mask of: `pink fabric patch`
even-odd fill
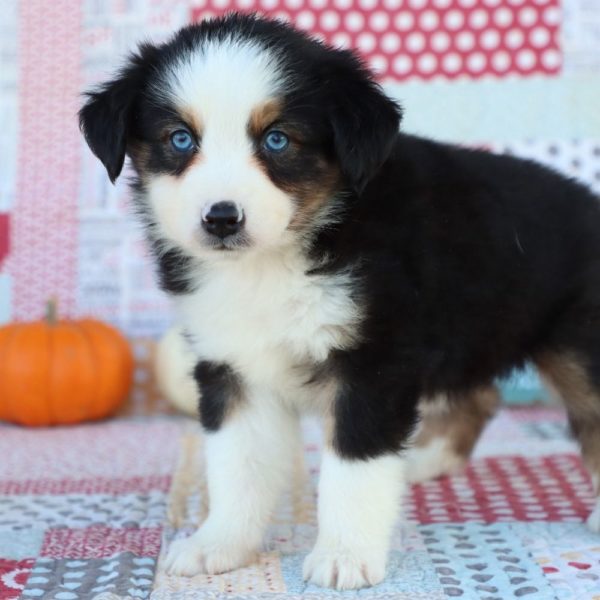
[[[19,3],[19,134],[16,197],[12,216],[13,248],[6,267],[13,280],[13,316],[18,319],[38,318],[42,313],[49,297],[58,297],[63,315],[70,315],[74,308],[77,267],[78,220],[77,204],[81,140],[76,115],[81,99],[80,94],[81,2],[77,0],[54,0],[50,6],[45,0],[30,0]]]
[[[45,535],[40,555],[45,557],[58,558],[98,558],[109,557],[119,553],[129,552],[139,556],[157,556],[160,550],[162,529],[160,527],[135,529],[129,528],[114,529],[100,525],[77,529],[61,528],[49,529]]]
[[[10,219],[9,214],[4,213],[0,213],[0,271],[4,261],[8,255],[9,251],[9,227]]]
[[[135,422],[113,421],[67,427],[32,429],[0,425],[0,481],[8,482],[49,481],[86,481],[99,478],[130,480],[137,477],[152,477],[170,475],[174,468],[179,447],[180,425],[174,422]]]

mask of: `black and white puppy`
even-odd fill
[[[320,585],[351,590],[383,580],[389,543],[406,480],[438,475],[464,465],[478,434],[497,404],[493,380],[532,359],[564,397],[569,417],[596,485],[600,475],[600,204],[587,188],[533,162],[450,146],[398,133],[401,108],[384,94],[354,54],[326,46],[281,23],[252,16],[232,15],[185,28],[163,45],[142,45],[115,79],[90,94],[79,116],[88,144],[115,181],[128,154],[135,170],[135,203],[157,261],[162,287],[172,295],[198,362],[194,372],[201,392],[200,413],[205,431],[210,512],[196,534],[171,546],[166,566],[174,574],[217,573],[243,566],[252,559],[289,471],[298,436],[298,414],[313,410],[324,417],[327,442],[322,464],[318,503],[319,537],[304,564],[304,578]],[[599,507],[588,520],[594,529],[600,529]]]

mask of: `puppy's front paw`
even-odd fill
[[[165,569],[168,574],[182,576],[192,576],[200,573],[204,573],[212,575],[230,571],[249,564],[254,557],[254,552],[245,548],[243,544],[236,545],[210,539],[200,530],[188,538],[174,541],[170,547],[165,560]]]
[[[357,589],[374,585],[381,582],[385,576],[386,558],[385,553],[369,550],[357,550],[338,547],[317,546],[306,558],[303,567],[303,573],[304,579],[319,586],[334,588],[338,590],[346,590]]]

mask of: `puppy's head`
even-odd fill
[[[228,250],[244,251],[281,245],[326,220],[332,206],[344,195],[360,192],[388,156],[398,130],[400,111],[397,105],[385,96],[353,53],[327,47],[284,24],[251,16],[232,15],[185,28],[163,46],[142,45],[115,79],[88,95],[88,101],[80,112],[80,123],[90,148],[104,164],[112,181],[120,175],[126,153],[130,156],[136,175],[137,203],[154,237],[197,257],[217,256]]]

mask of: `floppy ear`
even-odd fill
[[[327,86],[330,91],[329,118],[333,133],[334,147],[343,175],[355,191],[361,192],[389,155],[398,134],[402,113],[400,106],[388,97],[374,80],[369,72],[356,56],[346,51],[337,51],[337,64],[332,67],[327,80]]]
[[[150,45],[142,45],[138,54],[133,54],[125,67],[114,80],[105,83],[99,89],[87,93],[87,101],[79,112],[79,125],[90,148],[105,166],[111,182],[115,181],[121,172],[125,157],[129,132],[134,113],[136,100],[144,84],[156,48]]]

